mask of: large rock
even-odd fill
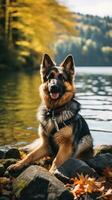
[[[59,178],[59,179],[65,183],[69,181],[66,179],[70,179],[70,178],[78,176],[78,174],[88,175],[87,174],[90,176],[94,176],[97,177],[97,173],[89,166],[84,162],[84,161],[73,158],[71,158],[69,159],[55,171],[55,176]]]
[[[89,160],[88,161],[88,165],[94,169],[100,174],[102,174],[103,170],[108,167],[112,167],[112,154],[108,153],[104,153],[106,154],[101,154],[97,155],[91,159]]]
[[[22,173],[17,177],[13,184],[13,191],[16,196],[19,200],[59,200],[73,200],[73,196],[66,188],[65,190],[64,184],[57,179],[57,178],[50,174],[47,170],[42,167],[35,165],[33,165],[28,168]]]

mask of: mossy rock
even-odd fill
[[[18,199],[21,200],[33,200],[37,199],[50,200],[50,199],[55,200],[65,200],[65,199],[69,200],[73,200],[74,198],[72,194],[65,188],[64,184],[60,181],[44,168],[36,165],[32,165],[28,168],[17,177],[13,184],[13,192]]]

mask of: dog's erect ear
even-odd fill
[[[49,69],[47,68],[54,66],[55,64],[52,60],[48,54],[46,54],[43,56],[42,63],[43,64],[41,64],[43,68]]]
[[[74,60],[72,56],[73,55],[68,55],[65,59],[61,64],[61,67],[64,67],[67,73],[71,73],[69,74],[74,75],[74,71],[76,71],[74,69],[75,65]]]
[[[48,54],[44,54],[41,64],[40,72],[43,83],[45,81],[45,77],[48,71],[51,67],[55,66],[55,64],[52,60]]]

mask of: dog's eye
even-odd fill
[[[48,75],[47,79],[49,80],[54,78],[54,74],[52,73]]]

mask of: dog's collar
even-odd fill
[[[49,117],[51,118],[58,115],[63,111],[65,110],[66,105],[63,105],[63,106],[56,108],[49,109],[46,114],[48,118]]]
[[[73,113],[74,115],[72,120],[72,118],[67,120],[60,124],[64,124],[66,127],[66,125],[68,122],[71,123],[71,121],[75,119],[75,116],[77,116],[78,112],[80,109],[80,103],[78,101],[77,102],[75,98],[72,98],[71,101],[64,105],[60,107],[53,109],[48,110],[46,114],[48,118],[49,117],[50,117],[54,123],[56,131],[59,131],[62,125],[61,126],[57,123],[56,116],[60,114],[62,112],[68,108],[66,107],[70,107],[71,104],[75,105],[71,108],[71,110]]]

